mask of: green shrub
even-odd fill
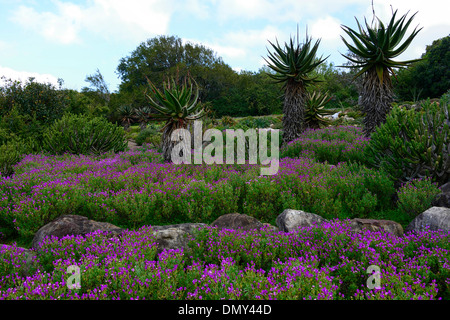
[[[436,195],[440,193],[440,190],[435,183],[432,183],[430,178],[426,178],[424,179],[415,179],[410,181],[406,183],[399,189],[398,193],[398,206],[400,210],[401,210],[411,218],[414,218],[418,215],[426,210],[431,207],[431,204]]]
[[[61,117],[67,108],[67,100],[63,92],[50,83],[42,83],[36,82],[31,77],[27,82],[23,83],[17,81],[7,80],[5,85],[0,88],[0,116],[4,116],[9,113],[16,107],[18,114],[25,116],[33,117],[42,124],[50,124]]]
[[[56,121],[52,126],[45,130],[44,134],[43,145],[44,150],[54,154],[61,154],[65,153],[78,154],[93,154],[97,155],[105,152],[112,151],[114,152],[125,151],[127,144],[125,137],[125,133],[123,128],[108,122],[105,118],[97,117],[91,118],[85,115],[79,115],[65,114],[61,119]]]
[[[392,178],[398,185],[417,178],[431,177],[433,181],[441,185],[450,180],[450,137],[450,106],[445,96],[439,103],[424,102],[419,110],[406,110],[400,107],[394,107],[388,116],[385,123],[379,126],[372,135],[369,145],[365,149],[364,155],[369,165],[375,168],[381,168],[390,174]]]
[[[11,176],[14,172],[13,166],[20,161],[21,157],[19,150],[16,149],[17,145],[13,142],[9,142],[11,143],[4,144],[0,146],[0,170],[1,176],[6,177]]]
[[[150,144],[151,144],[156,147],[160,146],[161,138],[161,134],[157,128],[153,125],[148,125],[145,129],[140,131],[137,135],[135,139],[136,144],[140,146],[145,143]]]

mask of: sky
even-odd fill
[[[329,58],[325,61],[338,66],[347,61],[342,56],[347,50],[340,37],[348,38],[342,30],[341,25],[357,29],[356,18],[362,23],[365,17],[370,24],[374,12],[385,24],[390,20],[393,10],[398,10],[398,16],[408,13],[408,17],[417,12],[408,32],[417,27],[422,29],[406,52],[397,59],[404,60],[419,58],[432,41],[450,35],[450,0],[372,0],[359,0],[160,0],[0,0],[0,76],[23,81],[32,76],[38,81],[57,85],[58,78],[63,79],[65,88],[78,90],[89,85],[85,80],[87,76],[95,74],[98,68],[112,92],[117,91],[120,81],[117,71],[120,59],[129,56],[142,42],[161,35],[176,36],[184,41],[203,45],[214,50],[219,57],[236,71],[257,71],[265,65],[263,57],[267,57],[270,41],[282,44],[292,36],[296,36],[298,26],[301,43],[307,33],[314,41],[320,39],[319,54]]]

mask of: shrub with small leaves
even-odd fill
[[[424,179],[415,179],[410,181],[406,183],[399,189],[398,194],[398,206],[401,210],[412,218],[416,217],[418,215],[426,210],[431,207],[431,204],[436,195],[440,193],[440,189],[437,187],[436,183],[432,183],[430,178],[426,178]]]

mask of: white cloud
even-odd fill
[[[45,11],[40,13],[31,7],[21,5],[13,15],[12,20],[27,29],[36,31],[49,40],[65,44],[71,44],[81,41],[81,32],[95,33],[106,37],[136,40],[151,35],[166,34],[172,11],[172,0],[149,0],[145,1],[135,0],[95,0],[88,2],[87,7],[69,2],[62,2],[58,0],[54,0],[55,8],[54,12]]]
[[[340,41],[341,30],[341,22],[337,19],[331,16],[326,16],[325,18],[321,18],[311,23],[311,36],[316,39],[320,38],[326,41],[331,41],[335,40]]]
[[[79,23],[77,23],[77,15],[79,18],[79,10],[76,10],[77,6],[73,6],[73,12],[64,7],[68,5],[59,4],[61,12],[60,16],[50,12],[40,13],[30,7],[20,6],[13,16],[12,20],[20,24],[26,29],[33,30],[41,34],[46,38],[52,40],[65,44],[73,43],[79,41],[77,34],[79,30]]]
[[[50,83],[56,86],[58,85],[58,78],[50,74],[42,74],[34,72],[23,71],[19,71],[9,68],[0,66],[0,82],[5,81],[2,78],[25,82],[31,77],[35,78],[35,82]]]

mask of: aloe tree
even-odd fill
[[[148,106],[144,106],[142,107],[136,108],[134,111],[135,115],[135,119],[139,122],[140,126],[140,130],[144,130],[146,127],[149,119],[149,115],[151,112],[150,108]]]
[[[274,50],[272,54],[269,50],[268,61],[264,58],[270,68],[276,72],[268,75],[278,83],[283,83],[284,94],[283,117],[283,144],[296,139],[305,130],[304,121],[306,90],[307,86],[314,82],[317,82],[316,78],[310,76],[311,71],[327,59],[316,58],[316,55],[320,41],[319,39],[312,46],[312,39],[307,36],[305,41],[301,46],[298,42],[298,34],[297,37],[297,45],[291,37],[289,43],[285,43],[284,48],[279,45],[278,40],[276,45],[269,41]]]
[[[395,76],[394,69],[405,67],[412,63],[420,60],[397,61],[391,60],[404,52],[421,29],[415,28],[411,34],[404,40],[406,32],[413,19],[415,14],[406,21],[407,14],[403,15],[400,19],[396,20],[397,11],[395,11],[388,25],[384,25],[381,20],[377,18],[377,22],[372,28],[365,19],[365,30],[355,17],[359,31],[356,31],[346,26],[341,26],[345,33],[349,36],[353,43],[351,44],[341,36],[343,41],[351,53],[355,54],[357,58],[351,57],[347,55],[342,55],[353,63],[352,65],[343,67],[358,68],[355,78],[362,76],[362,92],[360,93],[361,99],[360,103],[365,115],[363,122],[364,126],[363,130],[366,136],[370,136],[375,131],[376,127],[385,122],[393,101],[393,89],[391,79],[391,75]]]
[[[306,127],[314,129],[318,129],[322,126],[326,126],[330,124],[330,121],[323,116],[332,115],[333,112],[324,108],[327,103],[329,103],[332,98],[328,97],[328,93],[322,93],[318,91],[314,91],[312,92],[308,92],[307,95],[305,115],[305,123]]]
[[[134,111],[132,107],[128,105],[123,105],[118,108],[119,113],[119,116],[121,123],[126,131],[129,131],[130,126],[133,121],[135,116]]]
[[[150,114],[150,119],[158,120],[166,122],[162,130],[162,148],[164,161],[168,162],[171,161],[171,156],[172,150],[178,140],[172,141],[172,133],[177,129],[187,129],[189,123],[194,120],[202,118],[204,109],[197,102],[199,95],[199,89],[195,82],[196,88],[194,93],[193,82],[189,79],[180,85],[173,80],[163,84],[162,91],[158,90],[149,80],[150,87],[153,93],[153,97],[147,93],[146,95],[150,102],[150,106],[159,112],[158,114]],[[187,139],[183,135],[182,140]]]

